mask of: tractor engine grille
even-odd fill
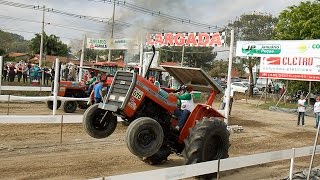
[[[132,92],[132,90],[135,84],[136,78],[136,74],[134,73],[123,71],[117,71],[117,72],[113,80],[112,84],[108,93],[107,100],[108,98],[108,104],[115,105],[117,106],[122,110],[128,101],[128,99],[130,96]]]

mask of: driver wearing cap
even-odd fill
[[[176,127],[177,130],[181,130],[189,115],[192,111],[194,107],[194,104],[192,96],[188,90],[188,88],[186,85],[182,85],[179,89],[180,90],[176,95],[178,99],[178,108],[174,111],[174,115],[178,118],[178,123]]]

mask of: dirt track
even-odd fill
[[[0,124],[0,179],[83,179],[142,171],[166,167],[182,165],[184,159],[176,155],[171,155],[168,162],[158,166],[152,166],[145,164],[129,152],[125,144],[124,139],[125,127],[119,124],[116,132],[106,139],[99,140],[91,138],[86,134],[80,124],[67,125],[63,125],[63,135],[62,144],[60,144],[60,125],[48,125]],[[242,155],[308,146],[312,146],[314,141],[315,134],[314,123],[314,118],[306,117],[306,127],[296,126],[296,116],[287,114],[268,111],[255,108],[251,103],[247,104],[243,101],[238,101],[234,104],[231,123],[243,126],[244,131],[240,133],[231,133],[231,139],[230,156],[233,157]],[[221,179],[279,179],[287,176],[289,167],[289,161],[283,161],[230,171],[223,173]],[[10,104],[10,114],[49,114],[52,112],[47,110],[44,104],[37,104]],[[301,170],[307,168],[309,164],[310,157],[296,159],[295,170]],[[7,114],[7,104],[0,104],[0,114]],[[320,162],[318,156],[316,156],[315,166],[319,166]],[[83,113],[83,110],[77,110],[77,113]],[[63,112],[59,110],[58,113],[62,114]]]

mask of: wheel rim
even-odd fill
[[[66,108],[69,110],[73,109],[74,105],[74,103],[70,102],[71,103],[67,103]]]
[[[108,115],[103,119],[102,119],[104,115],[107,112],[103,111],[99,111],[94,115],[93,120],[93,127],[97,130],[105,130],[105,127],[109,126],[108,125],[107,117]]]
[[[204,147],[205,147],[203,154],[203,160],[206,161],[215,160],[221,158],[222,156],[223,150],[222,152],[223,147],[223,143],[221,137],[217,135],[212,135],[212,137],[210,138],[208,138],[207,142],[206,142]]]
[[[151,144],[154,139],[155,139],[155,135],[153,131],[151,130],[145,129],[141,131],[140,131],[138,135],[138,139],[137,140],[139,145],[145,147]]]

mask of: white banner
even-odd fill
[[[256,57],[320,57],[320,40],[282,40],[276,41],[270,40],[272,41],[237,41],[236,52],[236,56],[240,56],[241,57],[245,56]]]
[[[131,39],[113,39],[113,42],[112,40],[110,44],[109,42],[109,47],[112,49],[118,49],[122,50],[123,48],[123,50],[128,49],[139,49],[139,46],[137,42]]]
[[[280,79],[299,80],[316,81],[320,81],[320,58],[306,57],[261,57],[259,77],[261,78]]]
[[[100,50],[113,49],[123,50],[130,49],[138,49],[139,47],[137,42],[131,39],[115,39],[111,40],[103,39],[99,39],[87,38],[87,48],[92,49]]]
[[[108,42],[107,39],[101,39],[87,38],[87,48],[91,49],[102,50],[106,50],[108,48],[107,43]]]

